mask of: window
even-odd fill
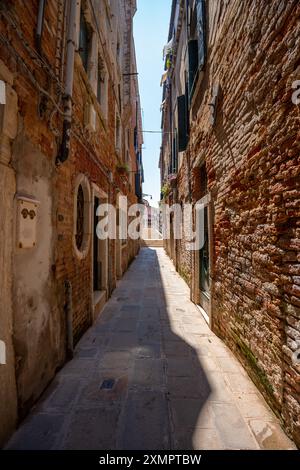
[[[116,115],[116,119],[115,136],[115,141],[116,151],[118,152],[120,151],[121,143],[121,126],[120,119],[118,115]]]
[[[186,110],[187,104],[186,95],[180,95],[177,100],[178,122],[178,151],[181,152],[186,150],[188,142],[188,113],[187,108]]]
[[[118,66],[121,66],[120,62],[121,54],[120,40],[118,38],[116,49],[117,62]]]
[[[196,4],[194,9],[191,13],[190,30],[190,39],[188,45],[189,69],[189,95],[191,100],[193,95],[198,76],[198,71],[202,71],[204,67],[206,59],[206,17],[205,0],[196,0]]]
[[[103,60],[100,55],[98,58],[98,68],[97,87],[97,99],[100,104],[101,104],[104,98],[105,89],[104,91],[105,83],[105,69],[103,61]]]
[[[99,55],[98,58],[98,66],[97,87],[97,99],[101,107],[101,109],[105,118],[107,117],[107,111],[108,89],[108,76],[103,58]]]
[[[198,65],[200,70],[202,70],[205,64],[206,56],[206,19],[205,0],[197,0],[196,3],[197,30],[198,50]]]
[[[81,259],[85,258],[87,254],[89,249],[90,239],[90,227],[91,223],[90,206],[90,187],[88,179],[84,175],[80,174],[76,180],[74,198],[74,237],[73,235],[74,249],[78,258]]]
[[[127,145],[129,149],[130,147],[130,131],[131,130],[127,129]]]
[[[119,103],[120,107],[122,107],[122,103],[121,90],[121,86],[122,85],[118,84],[118,95]]]
[[[137,152],[138,150],[138,130],[136,126],[134,129],[134,147]]]
[[[108,107],[107,109],[108,95],[108,76],[104,61],[101,55],[99,55],[98,58],[98,63],[97,86],[97,99],[101,107],[101,109],[105,118],[107,118],[107,113]]]
[[[75,235],[77,249],[80,251],[82,247],[84,234],[84,195],[82,185],[80,184],[78,188],[77,197],[77,210],[76,231],[76,237]]]
[[[203,197],[207,194],[208,190],[208,182],[207,175],[206,166],[204,163],[200,168],[200,185],[201,197]]]
[[[91,42],[91,30],[85,18],[85,16],[83,10],[81,10],[80,21],[80,25],[79,46],[79,53],[81,57],[82,63],[85,70],[88,71],[89,59],[90,50]]]
[[[177,129],[174,129],[173,134],[172,146],[171,157],[171,169],[170,173],[172,174],[177,173],[178,169],[178,144]]]

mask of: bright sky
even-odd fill
[[[134,21],[134,30],[137,59],[137,64],[139,75],[139,82],[144,130],[160,130],[161,120],[161,116],[160,107],[162,99],[162,89],[160,86],[160,82],[164,69],[164,63],[162,57],[163,46],[167,43],[170,17],[171,11],[171,0],[138,0],[138,9]],[[153,200],[148,199],[152,206],[157,206],[160,199],[160,175],[158,166],[161,142],[161,134],[154,134],[144,133],[144,140],[143,161],[145,177],[145,182],[143,186],[143,193],[153,195]]]

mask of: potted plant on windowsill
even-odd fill
[[[161,189],[161,194],[163,199],[166,200],[169,194],[170,194],[171,188],[169,183],[165,183]]]
[[[129,171],[129,167],[127,163],[118,163],[116,167],[116,169],[119,174],[124,176],[128,175]]]

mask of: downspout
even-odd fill
[[[38,15],[37,25],[36,32],[36,42],[37,48],[39,51],[40,53],[41,49],[41,45],[42,35],[44,23],[44,16],[45,10],[46,0],[40,0],[39,2]]]
[[[73,90],[74,66],[76,43],[76,36],[77,28],[76,21],[79,16],[80,0],[70,0],[70,5],[69,20],[67,38],[66,67],[64,98],[64,108],[65,112],[64,116],[63,127],[62,141],[59,153],[56,160],[56,164],[64,163],[69,158],[71,126],[72,118],[72,98]]]

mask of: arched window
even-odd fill
[[[80,259],[83,259],[88,253],[90,245],[91,225],[91,202],[90,187],[88,179],[82,174],[77,177],[75,185],[74,214],[74,235],[73,239],[75,252]]]
[[[78,250],[81,250],[83,242],[84,234],[84,194],[83,189],[81,183],[78,188],[77,197],[77,210],[76,231],[76,245]]]

